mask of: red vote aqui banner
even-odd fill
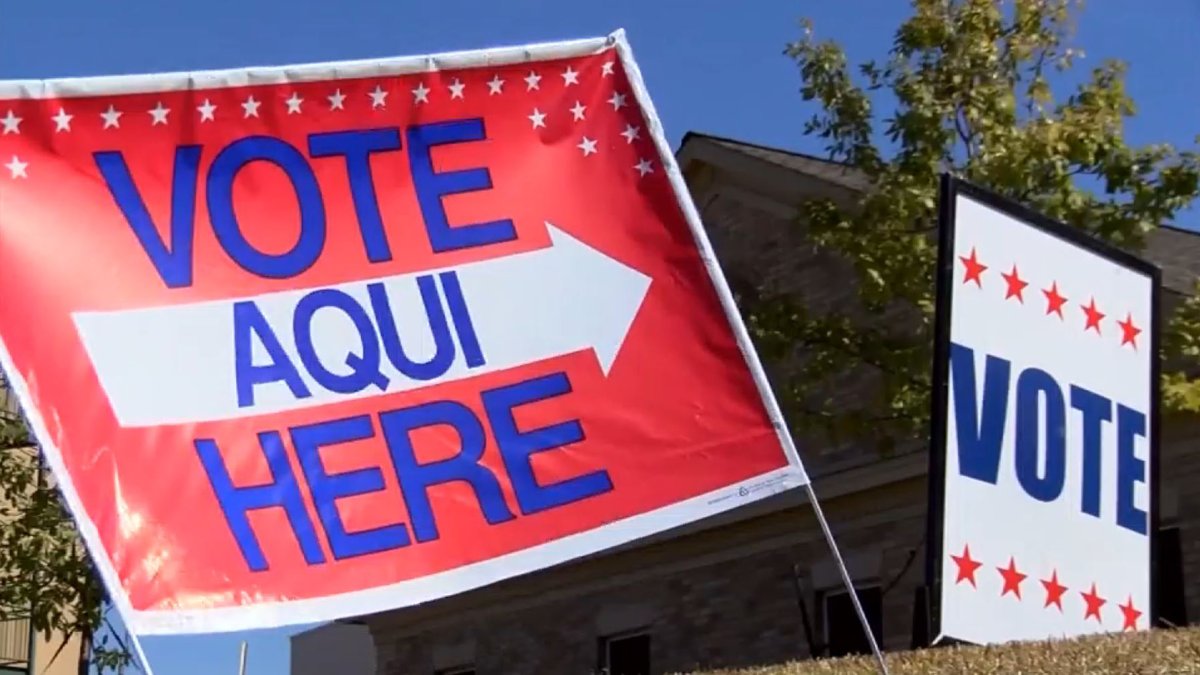
[[[589,554],[806,484],[806,478],[674,160],[622,32],[604,38],[387,60],[179,74],[0,82],[0,358],[80,530],[130,628],[139,633],[207,632],[327,620],[421,603]]]

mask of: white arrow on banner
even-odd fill
[[[453,267],[341,284],[331,287],[353,298],[372,323],[367,338],[379,342],[379,327],[367,286],[380,281],[386,289],[400,344],[409,360],[422,364],[437,352],[428,314],[418,289],[418,278],[451,271],[456,275],[483,361],[469,363],[461,326],[451,320],[449,290],[441,282],[438,295],[454,344],[454,357],[444,372],[431,379],[418,380],[399,372],[381,348],[378,373],[387,380],[383,389],[373,384],[353,393],[340,393],[321,386],[300,359],[293,322],[298,303],[314,289],[293,290],[245,298],[109,312],[79,312],[72,318],[120,424],[126,427],[193,422],[249,416],[425,387],[591,349],[605,374],[611,369],[651,283],[650,278],[548,224],[551,246],[538,250]],[[239,405],[236,359],[234,305],[251,300],[268,324],[311,395],[298,398],[284,382],[261,383],[253,387],[253,404]],[[350,316],[337,308],[322,308],[314,313],[308,330],[316,356],[327,370],[340,376],[352,373],[346,355],[363,355],[363,337]],[[251,364],[262,367],[273,360],[255,333]]]

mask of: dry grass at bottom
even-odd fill
[[[1073,640],[1027,642],[991,647],[958,646],[885,654],[891,675],[992,674],[1039,675],[1085,674],[1090,675],[1153,675],[1187,673],[1200,673],[1200,628],[1146,631],[1119,635],[1092,636]],[[709,672],[704,675],[814,675],[830,673],[841,675],[868,675],[878,672],[874,658],[857,657],[815,660],[742,670]]]

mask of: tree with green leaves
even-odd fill
[[[1104,61],[1069,95],[1057,97],[1053,86],[1083,55],[1070,45],[1078,3],[1068,0],[912,0],[913,14],[898,28],[886,62],[869,61],[852,70],[837,43],[815,39],[812,24],[804,21],[802,38],[785,49],[799,67],[802,97],[818,107],[804,129],[824,143],[831,158],[862,176],[870,187],[853,204],[816,201],[803,204],[800,222],[819,249],[836,254],[853,265],[856,301],[852,311],[817,315],[789,297],[749,298],[743,308],[759,347],[769,356],[802,355],[801,364],[775,386],[790,407],[798,426],[874,439],[882,445],[923,440],[928,428],[935,286],[937,204],[940,172],[948,172],[984,186],[1104,240],[1137,253],[1148,234],[1193,202],[1200,189],[1200,162],[1195,151],[1179,151],[1167,144],[1132,148],[1123,137],[1123,124],[1136,110],[1124,87],[1125,65],[1116,61]],[[1200,411],[1200,381],[1189,375],[1189,367],[1200,362],[1200,300],[1191,296],[1173,314],[1162,340],[1175,367],[1164,377],[1165,410]],[[828,399],[832,381],[850,369],[870,371],[878,395],[849,411]]]
[[[78,663],[78,674],[87,675],[94,667],[99,672],[122,672],[131,660],[125,641],[109,622],[105,591],[48,471],[41,465],[37,450],[20,418],[9,412],[0,415],[0,621],[29,619],[33,630],[41,634],[54,645],[53,659],[61,658],[68,640],[77,636],[83,646]]]

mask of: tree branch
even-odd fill
[[[104,624],[112,634],[114,639],[124,655],[128,656],[132,655],[132,651],[122,638],[106,615],[103,619]],[[135,663],[135,667],[141,672],[143,665],[130,657],[129,660],[130,663]]]
[[[964,144],[968,163],[974,158],[974,151],[973,144],[974,132],[969,129],[969,121],[965,119],[966,115],[965,110],[960,107],[956,107],[954,112],[953,119],[955,128],[960,138]],[[960,123],[960,112],[964,118]],[[968,125],[966,130],[963,125]]]
[[[905,373],[901,369],[895,368],[881,360],[867,354],[863,349],[853,347],[853,342],[823,341],[811,339],[800,339],[801,344],[826,346],[847,355],[856,358],[864,364],[871,366],[888,375],[901,377],[904,381],[923,390],[929,390],[929,383]]]

